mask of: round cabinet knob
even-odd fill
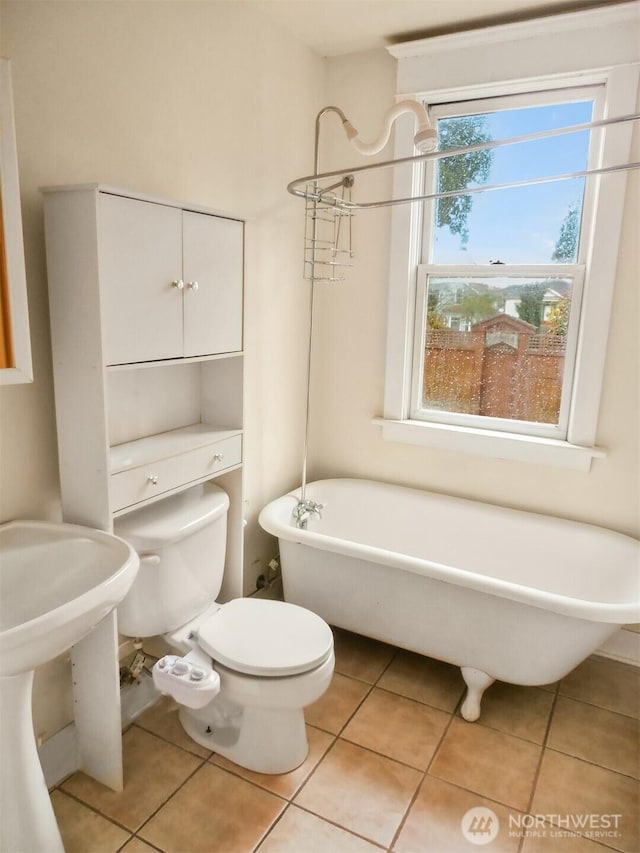
[[[213,462],[222,462],[224,458],[224,454],[220,453],[215,453],[213,457]]]
[[[183,290],[184,286],[184,282],[181,280],[175,280],[173,281],[172,282],[172,287],[173,287],[179,290]]]
[[[153,474],[155,475],[149,475],[147,479],[148,483],[152,485],[157,485],[158,483],[158,475]]]
[[[187,288],[193,291],[197,291],[199,289],[199,285],[197,281],[192,281],[187,283]]]

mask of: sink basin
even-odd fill
[[[108,533],[75,525],[25,521],[15,521],[0,526],[0,676],[14,675],[32,670],[60,654],[84,636],[124,598],[134,580],[138,567],[138,557],[126,542]]]
[[[0,716],[2,723],[0,732],[0,850],[16,853],[65,853],[45,783],[34,738],[31,705],[33,670],[81,641],[120,603],[130,588],[138,569],[139,557],[126,542],[108,533],[76,525],[26,521],[15,521],[0,526]]]

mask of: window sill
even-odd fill
[[[593,458],[605,458],[606,452],[600,448],[580,446],[561,440],[424,422],[415,420],[396,420],[374,417],[373,423],[382,426],[382,440],[474,454],[488,457],[541,464],[588,472]]]

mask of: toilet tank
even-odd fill
[[[134,637],[149,637],[175,630],[204,611],[217,598],[223,579],[229,497],[220,487],[207,483],[159,501],[116,519],[114,523],[114,534],[128,541],[140,556],[140,568],[130,591],[117,609],[119,632]]]

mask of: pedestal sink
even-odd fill
[[[76,525],[26,521],[15,521],[0,526],[0,849],[5,853],[58,853],[63,847],[41,768],[34,738],[31,707],[33,670],[77,643],[117,606],[129,590],[138,569],[138,557],[127,543],[111,534]]]

